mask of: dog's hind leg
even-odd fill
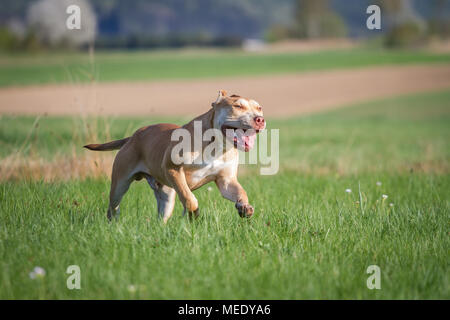
[[[110,221],[112,218],[119,219],[120,210],[119,206],[123,196],[128,190],[131,183],[133,179],[126,179],[121,180],[116,180],[112,182],[111,186],[110,197],[110,201],[108,210],[107,217]]]
[[[173,212],[175,201],[176,193],[174,189],[167,186],[163,185],[158,182],[151,176],[147,175],[146,177],[147,181],[153,190],[157,201],[158,215],[163,220],[165,224],[171,216]]]
[[[119,206],[122,199],[124,195],[128,190],[131,184],[134,180],[134,173],[135,167],[133,164],[121,150],[116,157],[113,167],[112,174],[111,188],[110,193],[110,201],[107,216],[110,221],[114,218],[118,219],[120,211]]]

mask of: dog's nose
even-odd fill
[[[264,126],[265,122],[264,118],[260,116],[256,116],[254,119],[254,123],[255,122],[257,126],[262,127]]]

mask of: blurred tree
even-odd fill
[[[31,33],[35,34],[37,38],[42,44],[53,47],[63,46],[70,47],[79,47],[86,44],[92,44],[95,38],[96,32],[96,16],[88,2],[85,0],[40,0],[30,5],[27,12],[27,22]],[[66,12],[67,7],[71,5],[79,5],[81,12],[81,28],[72,30],[67,28],[66,21],[69,16]]]
[[[295,35],[291,29],[292,28],[286,27],[288,26],[280,25],[276,24],[269,27],[265,34],[264,39],[268,42],[275,42],[291,38]]]
[[[328,0],[297,0],[296,16],[297,28],[297,35],[302,38],[327,38],[344,37],[347,33],[346,25],[343,19],[331,9]]]
[[[378,4],[382,11],[382,28],[385,28],[387,31],[385,39],[385,46],[392,47],[411,46],[416,45],[423,41],[424,39],[426,28],[426,24],[422,18],[418,14],[415,10],[410,0],[377,0]]]
[[[17,48],[19,40],[15,37],[13,33],[9,31],[10,30],[4,27],[3,27],[1,28],[0,29],[0,49],[7,51],[11,51]]]
[[[430,2],[432,6],[432,15],[429,20],[429,28],[430,34],[438,36],[444,38],[448,38],[450,35],[450,16],[446,14],[446,9],[450,2],[450,0],[431,0]]]
[[[24,51],[35,52],[43,49],[40,43],[33,32],[26,32],[22,33],[21,30],[14,30],[14,28],[0,27],[0,50],[5,52]]]

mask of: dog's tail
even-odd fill
[[[102,144],[92,144],[86,145],[83,147],[93,151],[107,151],[118,150],[130,140],[130,136],[128,138],[117,140]]]

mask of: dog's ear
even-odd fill
[[[218,96],[216,100],[216,101],[211,104],[213,106],[211,107],[215,107],[218,104],[227,96],[227,92],[226,91],[222,89],[223,90],[219,90]]]

